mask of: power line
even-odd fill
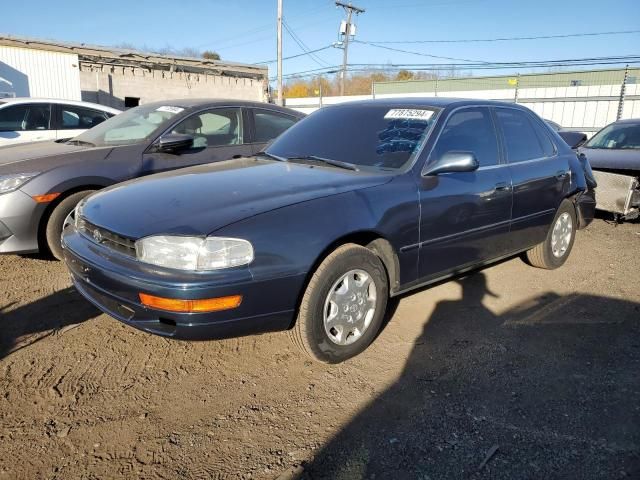
[[[439,59],[458,61],[470,62],[481,63],[490,63],[483,60],[474,60],[436,55],[400,49],[383,45],[379,45],[373,42],[357,40],[353,40],[354,43],[358,43],[367,45],[382,49],[421,56]]]
[[[302,50],[304,52],[309,55],[312,60],[319,65],[324,67],[328,66],[328,63],[324,61],[313,52],[311,52],[309,48],[295,33],[289,26],[283,18],[283,25],[285,29],[288,33],[291,38],[295,41]]]
[[[536,68],[555,67],[588,66],[604,65],[631,64],[640,63],[640,55],[630,55],[628,56],[600,57],[591,57],[585,58],[516,62],[496,62],[476,64],[460,63],[416,63],[394,64],[350,64],[348,71],[353,72],[358,72],[374,70],[387,70],[394,71],[404,69],[419,71],[423,70],[444,71],[458,68],[480,70]],[[291,73],[284,76],[286,78],[315,76],[317,75],[338,73],[341,67],[337,65],[322,69],[320,68]]]
[[[329,45],[305,52],[299,54],[293,55],[287,57],[283,57],[282,61],[300,57],[326,50],[334,47],[333,44]],[[272,60],[257,62],[253,63],[254,65],[263,64],[268,64],[277,63],[277,58]]]
[[[477,39],[443,39],[435,40],[431,39],[427,40],[405,40],[383,41],[369,41],[369,43],[382,44],[412,44],[435,43],[465,43],[488,42],[516,41],[550,39],[556,39],[580,37],[602,36],[611,35],[623,35],[640,33],[640,30],[626,30],[624,31],[590,32],[588,33],[561,34],[556,35],[534,36],[510,37],[504,37]]]

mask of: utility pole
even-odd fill
[[[277,13],[277,78],[278,100],[278,105],[283,106],[283,90],[282,67],[282,28],[283,6],[283,0],[278,0]]]
[[[365,10],[355,6],[350,3],[346,4],[340,1],[335,1],[336,6],[344,8],[347,15],[347,17],[344,35],[343,56],[343,61],[340,88],[340,95],[343,96],[344,94],[346,74],[348,59],[348,49],[351,31],[352,21],[352,13],[360,14],[365,12]]]

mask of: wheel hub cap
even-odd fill
[[[573,234],[572,221],[571,216],[565,212],[555,222],[552,233],[551,246],[553,255],[558,258],[562,257],[568,249]]]
[[[325,301],[324,310],[324,328],[330,340],[339,345],[350,345],[359,339],[369,326],[375,314],[377,293],[375,284],[368,273],[362,270],[357,269],[349,271],[337,280],[330,290]]]

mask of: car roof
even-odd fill
[[[622,124],[631,125],[640,125],[640,118],[633,118],[631,119],[627,119],[619,120],[615,122],[612,123],[612,125],[624,125]]]
[[[511,102],[478,99],[460,98],[436,97],[387,97],[380,98],[341,103],[332,105],[332,107],[336,106],[359,105],[374,105],[395,108],[404,106],[409,107],[421,106],[443,108],[454,106],[511,106],[526,110],[526,108]]]
[[[36,103],[48,103],[72,105],[96,109],[112,113],[120,113],[121,110],[111,107],[95,103],[82,101],[54,98],[42,98],[20,97],[0,98],[0,103],[11,104]]]
[[[245,100],[231,99],[226,99],[189,98],[185,99],[171,99],[146,103],[140,106],[160,107],[161,106],[173,106],[187,108],[201,108],[226,106],[237,107],[264,108],[278,111],[299,117],[305,117],[304,113],[288,108],[269,103]]]

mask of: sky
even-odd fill
[[[191,48],[215,50],[224,60],[246,63],[270,61],[276,59],[276,0],[101,0],[30,0],[11,3],[11,7],[3,9],[0,18],[0,33],[23,36],[108,46],[126,44],[149,49],[169,47],[176,49]],[[357,30],[355,39],[366,42],[476,39],[640,30],[640,0],[541,0],[525,2],[512,0],[351,0],[366,11],[355,18]],[[545,60],[640,54],[640,33],[633,34],[538,40],[462,43],[385,44],[385,46],[416,52],[420,55],[387,50],[361,43],[353,43],[349,49],[349,64],[420,63],[449,63],[453,61],[425,56],[430,55],[487,62]],[[284,0],[284,19],[290,30],[311,50],[328,46],[337,41],[340,22],[345,16],[344,10],[328,0]],[[343,51],[332,47],[317,53],[315,57],[306,55],[284,61],[284,75],[341,64]],[[302,49],[284,29],[283,48],[285,57],[302,53]],[[269,63],[269,74],[275,75],[276,63]]]

